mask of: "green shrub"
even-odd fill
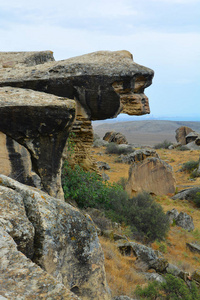
[[[181,146],[176,147],[176,150],[181,151],[189,151],[190,150],[187,146],[183,145],[179,145]]]
[[[164,142],[159,143],[154,146],[155,149],[168,149],[170,145],[174,144],[173,143],[167,140],[162,141]]]
[[[118,155],[131,153],[132,152],[134,151],[132,147],[130,146],[126,147],[125,145],[124,147],[112,142],[106,145],[106,151],[104,151],[108,154],[118,154]]]
[[[185,163],[183,163],[181,170],[182,171],[191,172],[195,170],[198,166],[199,161],[189,161]]]
[[[145,240],[150,242],[156,239],[161,240],[165,237],[169,228],[168,219],[164,213],[160,204],[156,203],[154,199],[149,194],[145,193],[140,194],[130,200],[127,194],[119,184],[111,184],[107,182],[104,182],[100,176],[93,172],[84,171],[80,166],[76,165],[74,169],[71,168],[69,164],[65,161],[62,174],[62,181],[63,189],[66,201],[71,198],[76,201],[76,202],[80,208],[95,208],[103,210],[105,212],[105,216],[110,218],[113,221],[123,223],[131,228],[135,238]]]
[[[120,178],[117,182],[117,184],[123,188],[124,191],[128,182],[128,179],[124,177],[120,177]]]
[[[129,199],[129,203],[127,213],[127,219],[132,227],[133,231],[137,234],[139,238],[145,240],[148,242],[152,242],[157,239],[162,241],[165,237],[169,229],[169,221],[160,204],[155,201],[149,194],[144,192],[144,193],[139,194],[131,199]]]
[[[193,202],[197,205],[195,206],[200,207],[200,192],[197,192],[193,199]]]
[[[198,300],[200,299],[200,295],[197,287],[195,283],[193,282],[192,281],[190,287],[187,286],[185,282],[181,279],[174,276],[168,273],[165,277],[166,282],[160,283],[159,283],[155,281],[154,282],[150,282],[147,287],[143,288],[142,288],[138,286],[135,291],[135,294],[140,297],[140,299],[158,299],[177,300],[181,299],[184,300]]]

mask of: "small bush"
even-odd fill
[[[104,151],[108,154],[118,154],[118,155],[131,153],[132,152],[134,151],[132,147],[130,146],[126,147],[128,146],[121,146],[115,143],[112,142],[106,145],[106,151]]]
[[[181,146],[176,147],[176,150],[181,151],[189,151],[190,150],[187,146],[183,145],[179,145]]]
[[[197,205],[195,206],[200,207],[200,192],[197,192],[195,196],[194,197],[193,202]]]
[[[121,177],[117,182],[117,184],[123,188],[124,191],[128,182],[128,179],[124,177]]]
[[[156,239],[160,240],[164,240],[169,229],[169,221],[160,204],[155,201],[148,193],[141,193],[129,200],[127,211],[127,219],[132,227],[132,229],[137,235],[140,239],[145,240],[148,242],[152,242],[156,240]]]
[[[159,143],[154,146],[155,149],[168,149],[170,145],[174,144],[173,143],[167,140],[162,141],[164,142]]]
[[[189,161],[185,163],[184,162],[182,166],[181,171],[191,172],[198,167],[198,165],[199,161]]]
[[[181,299],[184,300],[199,300],[200,298],[199,292],[197,287],[195,283],[193,282],[192,281],[190,287],[187,286],[185,282],[181,279],[174,276],[168,273],[165,277],[166,282],[160,283],[156,282],[156,281],[149,283],[147,287],[143,288],[142,288],[138,286],[135,291],[135,294],[140,297],[140,299],[158,299],[177,300]]]

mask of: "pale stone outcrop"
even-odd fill
[[[18,165],[16,159],[11,159],[11,164],[14,170],[11,175],[17,179],[17,171],[23,173],[24,183],[26,183],[34,185],[34,179],[31,180],[31,174],[26,174],[24,166],[27,164],[23,161],[24,157],[29,165],[31,158],[31,167],[33,172],[38,176],[41,181],[41,188],[53,196],[58,197],[62,197],[61,177],[61,160],[64,147],[75,117],[75,103],[74,101],[48,94],[25,89],[6,87],[2,87],[0,90],[0,131],[6,134],[6,142],[11,141],[7,137],[9,137],[25,147],[28,151],[30,155],[26,154],[21,160],[21,166],[22,170],[17,170]],[[24,148],[20,148],[18,153],[24,151]]]
[[[129,176],[128,183],[126,189],[130,196],[133,196],[139,192],[146,191],[152,194],[156,195],[169,194],[175,194],[176,183],[175,178],[173,174],[172,167],[168,164],[160,159],[155,157],[149,157],[140,162],[133,162],[130,167],[129,172]]]
[[[14,54],[10,60],[10,64],[0,70],[0,86],[11,86],[31,89],[77,100],[77,121],[74,128],[77,137],[75,141],[77,144],[74,157],[76,162],[82,162],[86,169],[95,169],[95,164],[90,154],[93,138],[93,133],[90,121],[111,118],[116,116],[121,112],[133,115],[140,115],[150,113],[148,99],[144,93],[144,89],[150,85],[154,74],[152,70],[133,62],[132,55],[127,51],[100,51],[65,60],[56,62],[52,61],[37,65],[25,64],[33,54],[20,53],[23,64],[14,59]],[[0,52],[0,61],[7,53]],[[39,62],[35,59],[35,63]]]
[[[60,288],[63,289],[63,283],[67,290],[70,290],[79,296],[83,300],[89,299],[108,300],[111,298],[106,282],[104,266],[104,258],[95,227],[91,219],[87,216],[82,215],[79,211],[63,201],[52,197],[45,193],[35,188],[29,187],[3,175],[0,175],[0,189],[3,193],[1,200],[2,206],[10,200],[9,205],[9,213],[8,215],[1,211],[2,216],[0,220],[4,219],[6,221],[0,223],[0,227],[12,236],[15,241],[16,235],[18,244],[21,245],[24,237],[28,236],[27,231],[27,224],[31,224],[30,228],[34,227],[34,240],[32,259],[34,264],[26,259],[22,253],[15,250],[15,254],[5,245],[0,250],[1,261],[0,265],[3,270],[1,273],[0,287],[4,289],[4,282],[8,290],[19,293],[18,287],[14,288],[12,282],[17,273],[21,274],[17,280],[24,276],[21,284],[28,289],[30,284],[30,292],[40,285],[40,275],[46,277],[41,281],[47,284],[43,281],[47,277],[51,278],[52,282],[47,281],[50,290],[58,287],[56,282],[60,282]],[[13,266],[10,271],[6,273],[6,269],[9,265]],[[18,224],[14,225],[19,219],[20,214],[23,219]],[[1,247],[4,240],[4,236],[1,236]],[[20,231],[18,235],[11,232],[15,231]],[[59,292],[56,299],[69,299],[67,298],[59,298]],[[15,227],[10,229],[9,222]],[[13,218],[15,211],[19,213]],[[12,248],[16,246],[12,240]],[[9,259],[4,253],[10,254]],[[12,258],[12,255],[16,255],[17,259]],[[33,238],[30,238],[30,248]],[[21,249],[26,255],[26,250]],[[34,272],[30,273],[29,267]],[[16,205],[20,206],[16,210]],[[35,281],[31,280],[35,276]],[[10,287],[8,277],[11,282]],[[26,261],[24,267],[24,259]],[[38,267],[39,265],[43,270]]]
[[[68,289],[60,282],[54,278],[41,268],[34,263],[18,250],[14,241],[8,233],[0,227],[0,295],[0,299],[19,300],[27,300],[38,299],[36,300],[48,299],[61,300],[59,299],[72,300],[82,300],[73,293]]]

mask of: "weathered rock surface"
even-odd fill
[[[110,167],[108,163],[102,161],[98,161],[97,164],[98,168],[101,170],[110,170]]]
[[[131,164],[129,171],[129,176],[128,183],[126,189],[130,196],[134,196],[137,193],[144,191],[151,192],[149,193],[157,195],[170,194],[174,194],[176,186],[176,183],[172,168],[170,165],[158,158],[154,157],[149,157],[140,162],[135,162]]]
[[[103,140],[108,141],[109,143],[113,142],[117,144],[128,144],[128,143],[125,136],[119,132],[110,131],[112,132],[108,132],[104,135]]]
[[[10,137],[26,148],[30,154],[33,172],[39,176],[42,188],[51,195],[57,197],[62,197],[61,178],[61,162],[63,150],[65,146],[67,138],[71,129],[73,121],[75,117],[75,102],[44,93],[36,92],[35,91],[8,87],[0,88],[0,131]],[[26,174],[25,170],[22,166],[27,164],[22,159],[21,164],[22,171],[25,181],[28,177],[28,181],[24,183],[30,183],[34,184],[34,179],[31,180],[31,174]],[[16,177],[16,170],[18,166],[15,157],[10,159],[10,163],[13,169],[12,177]],[[18,154],[20,155],[22,148]],[[30,161],[28,158],[28,165]]]
[[[60,282],[54,278],[34,263],[18,250],[14,241],[8,233],[0,226],[0,295],[1,293],[0,299],[18,300],[37,299],[53,299],[58,300],[62,299],[71,300],[73,299],[80,300],[77,296],[68,289]]]
[[[194,188],[185,189],[179,192],[171,198],[174,200],[178,199],[181,200],[186,200],[193,201],[194,198],[197,193],[200,193],[200,187],[192,187]]]
[[[131,164],[133,162],[138,162],[142,161],[148,157],[154,157],[159,158],[159,156],[156,152],[155,150],[151,149],[138,149],[140,150],[136,150],[129,154],[125,155],[121,154],[119,159],[124,163]]]
[[[183,126],[179,127],[176,131],[176,135],[175,137],[177,142],[180,143],[182,144],[180,145],[185,145],[187,144],[186,140],[186,136],[191,132],[192,132],[194,131],[190,128],[186,126]]]
[[[17,229],[22,239],[27,236],[23,246],[19,242],[19,247],[26,248],[26,241],[31,240],[27,233],[28,229],[26,227],[29,219],[35,229],[34,240],[34,252],[32,261],[38,265],[49,274],[61,283],[67,288],[79,296],[82,300],[95,299],[110,299],[110,296],[105,278],[104,261],[103,253],[98,239],[94,224],[89,217],[82,215],[79,211],[63,201],[56,199],[37,189],[26,186],[18,182],[3,175],[0,175],[0,185],[4,193],[3,198],[6,196],[5,200],[12,196],[9,208],[12,211],[16,206],[16,202],[20,204],[22,199],[28,220],[26,222],[23,226],[19,224],[9,231],[9,217],[6,223],[0,223],[3,228],[15,238]],[[3,285],[5,279],[12,275],[10,275],[1,281]],[[13,219],[13,226],[17,216]],[[20,262],[18,265],[18,273],[20,268]],[[29,283],[29,277],[25,278]],[[19,211],[24,209],[19,207]],[[14,231],[13,235],[11,231]],[[9,249],[5,250],[9,252]],[[11,215],[15,212],[10,213]]]
[[[11,86],[31,89],[77,100],[77,115],[73,130],[76,134],[75,142],[78,143],[75,152],[74,159],[76,163],[82,163],[85,169],[96,169],[95,161],[91,157],[90,150],[93,140],[93,133],[90,120],[99,120],[114,117],[121,112],[127,113],[131,115],[138,115],[150,113],[148,99],[144,93],[144,89],[150,85],[154,74],[152,70],[137,64],[132,60],[132,55],[127,51],[100,51],[58,62],[52,61],[44,63],[43,54],[39,53],[12,53],[11,58],[8,59],[9,53],[0,52],[0,60],[5,61],[10,61],[5,68],[0,69],[0,86]],[[51,52],[47,52],[50,57],[45,61],[53,60]],[[37,56],[37,60],[32,58]],[[33,63],[28,63],[33,60]]]
[[[129,255],[132,253],[137,257],[136,264],[142,271],[146,271],[150,269],[154,269],[159,272],[161,272],[165,271],[168,265],[168,263],[164,258],[160,257],[158,257],[153,249],[149,247],[133,242],[128,242],[124,240],[119,240],[116,245],[120,252],[124,255]]]
[[[193,142],[198,138],[199,138],[199,134],[197,132],[193,131],[189,133],[186,137],[186,144]]]
[[[170,224],[173,224],[174,221],[176,225],[181,227],[185,229],[186,230],[190,231],[194,230],[194,227],[193,218],[186,213],[185,212],[181,212],[179,213],[176,209],[172,209],[172,210],[167,212],[166,214],[169,219]]]
[[[193,218],[187,214],[183,212],[180,212],[176,219],[176,225],[181,227],[185,229],[185,230],[192,231],[194,230]]]

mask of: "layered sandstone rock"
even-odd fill
[[[0,70],[0,86],[11,86],[31,89],[48,93],[76,100],[78,113],[77,116],[77,122],[75,126],[77,149],[74,156],[76,163],[82,163],[86,169],[95,169],[95,163],[90,155],[93,133],[89,120],[100,120],[114,117],[121,112],[127,113],[131,115],[138,115],[150,113],[148,99],[144,93],[144,89],[151,84],[153,76],[152,70],[137,64],[133,62],[132,55],[127,51],[100,51],[85,55],[57,62],[52,61],[41,64],[45,59],[39,59],[41,53],[11,53],[9,59],[9,64]],[[4,61],[8,61],[8,54],[0,52],[0,60]],[[52,59],[51,52],[44,53],[48,56],[47,61]],[[30,61],[35,62],[30,65]],[[37,59],[33,59],[35,55]]]
[[[27,158],[28,166],[31,158],[31,163],[32,171],[38,176],[41,181],[41,188],[53,196],[58,197],[62,197],[61,178],[61,162],[63,150],[65,146],[68,135],[75,117],[75,101],[69,100],[44,93],[24,89],[5,87],[0,89],[0,131],[7,135],[5,143],[12,142],[7,137],[9,137],[25,147],[29,151],[30,157],[26,153],[21,160],[21,169],[17,171],[22,173],[26,183],[34,185],[34,179],[31,178],[31,174],[27,174],[22,166],[27,164],[23,160]],[[11,164],[13,168],[11,176],[18,178],[16,174],[17,170],[17,164],[16,160],[11,158]],[[24,152],[24,148],[20,148],[18,153]]]
[[[155,157],[149,157],[140,162],[135,162],[130,166],[128,183],[126,189],[130,196],[133,196],[139,192],[146,191],[152,194],[157,195],[170,194],[174,194],[176,186],[176,183],[171,166],[166,163],[160,159]]]
[[[42,299],[42,295],[54,297],[52,299],[79,299],[73,296],[70,297],[70,290],[79,296],[84,300],[89,299],[106,300],[110,299],[110,296],[105,278],[104,261],[103,253],[98,238],[94,224],[88,216],[84,216],[76,209],[62,201],[49,196],[49,195],[37,189],[26,186],[16,181],[5,176],[0,175],[0,200],[2,206],[0,212],[0,230],[3,230],[10,235],[4,234],[0,235],[1,240],[0,245],[0,264],[1,268],[0,277],[0,290],[13,296],[8,299],[16,299],[13,295],[23,296],[19,299],[29,299],[27,297],[38,293],[38,299]],[[25,257],[22,252],[31,258],[32,262]]]

